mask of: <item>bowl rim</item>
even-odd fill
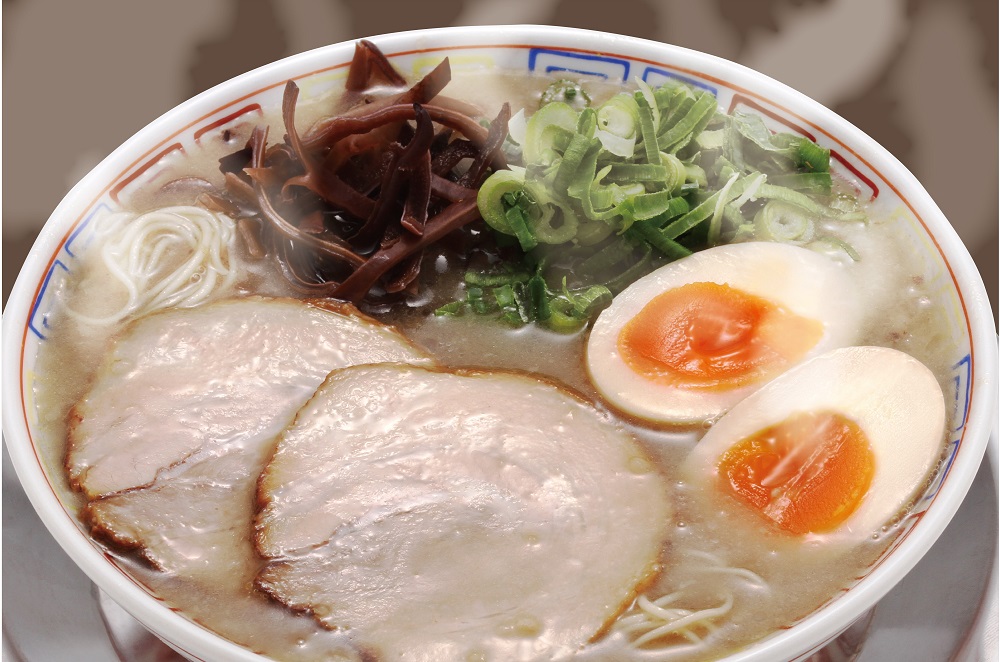
[[[964,310],[969,333],[973,392],[959,450],[931,506],[898,547],[846,593],[784,630],[752,643],[725,658],[726,662],[744,662],[793,657],[836,635],[869,608],[907,574],[950,522],[975,477],[997,416],[997,344],[992,313],[982,278],[957,233],[920,183],[894,156],[856,127],[811,98],[763,74],[724,59],[682,47],[629,36],[565,27],[530,25],[432,28],[370,36],[390,57],[426,51],[434,54],[471,47],[498,48],[554,46],[561,49],[614,55],[684,71],[683,63],[697,65],[697,76],[714,78],[731,89],[744,91],[783,108],[829,138],[845,146],[880,175],[924,227],[948,269]],[[192,659],[266,659],[179,615],[139,583],[127,576],[85,533],[52,489],[29,433],[24,404],[22,351],[32,304],[39,295],[41,282],[75,224],[69,221],[79,209],[87,210],[104,193],[93,194],[106,181],[109,187],[138,163],[122,168],[144,145],[157,143],[156,136],[175,135],[218,110],[291,79],[347,65],[356,39],[298,53],[230,79],[172,108],[124,142],[70,190],[46,221],[16,280],[3,314],[3,434],[16,472],[43,523],[78,566],[107,593],[153,632],[170,640],[171,646],[189,645],[192,650],[179,650]],[[280,81],[261,87],[268,80]]]

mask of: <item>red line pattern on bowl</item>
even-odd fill
[[[184,152],[184,148],[182,144],[178,142],[171,145],[145,163],[116,185],[110,191],[109,196],[115,203],[119,202],[119,197],[123,190],[136,180],[162,159],[169,154],[176,151]]]
[[[260,115],[264,115],[260,104],[254,103],[205,126],[195,132],[193,138],[196,143],[200,141],[201,136],[208,132],[222,127],[247,114],[254,112]]]

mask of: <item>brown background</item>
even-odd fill
[[[179,102],[219,82],[272,60],[330,43],[398,30],[453,25],[512,23],[544,23],[603,30],[663,41],[711,53],[749,66],[793,86],[836,111],[883,144],[916,174],[954,224],[982,271],[996,312],[997,308],[998,208],[997,1],[989,0],[443,0],[436,2],[357,0],[174,0],[168,2],[3,0],[3,299],[7,296],[26,253],[45,219],[71,185],[131,134]]]

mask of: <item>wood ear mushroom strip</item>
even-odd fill
[[[440,105],[434,100],[450,80],[450,68],[446,59],[415,85],[393,96],[375,98],[367,92],[378,86],[403,86],[403,78],[373,44],[363,41],[358,44],[346,84],[348,108],[318,122],[301,136],[294,122],[299,89],[292,80],[286,84],[282,106],[285,140],[268,145],[268,127],[257,126],[247,147],[219,160],[225,179],[225,190],[202,196],[204,205],[236,216],[249,255],[273,259],[294,288],[308,294],[358,302],[368,299],[416,289],[423,250],[450,232],[480,218],[476,203],[478,188],[492,171],[507,168],[502,149],[511,108],[505,103],[487,129],[464,106],[442,97]]]

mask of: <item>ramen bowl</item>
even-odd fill
[[[438,29],[385,35],[371,39],[409,80],[418,78],[447,56],[455,74],[500,71],[522,74],[568,72],[582,79],[629,82],[638,79],[655,86],[673,78],[713,93],[723,111],[743,109],[760,114],[771,129],[805,136],[830,150],[832,171],[853,186],[860,197],[894,220],[902,238],[921,265],[921,285],[934,294],[942,329],[935,341],[951,369],[944,395],[950,421],[945,458],[933,481],[909,511],[891,545],[868,569],[814,611],[724,658],[730,662],[798,660],[808,657],[856,621],[910,571],[943,531],[961,503],[978,470],[996,414],[997,345],[989,303],[979,272],[951,225],[916,179],[889,153],[861,131],[816,102],[774,80],[736,64],[690,50],[620,35],[542,26],[507,26]],[[144,187],[160,185],[162,165],[196,149],[205,136],[259,119],[263,108],[279,107],[284,83],[293,78],[306,96],[342,87],[354,50],[354,42],[337,44],[284,59],[221,84],[167,112],[123,144],[74,187],[49,218],[30,253],[12,291],[3,319],[3,434],[18,477],[44,524],[71,558],[105,592],[160,639],[191,660],[261,660],[266,658],[198,624],[132,577],[117,557],[89,536],[67,484],[61,444],[46,442],[42,422],[46,417],[34,395],[40,375],[39,353],[59,331],[55,312],[59,287],[90,248],[96,220],[126,205]]]

